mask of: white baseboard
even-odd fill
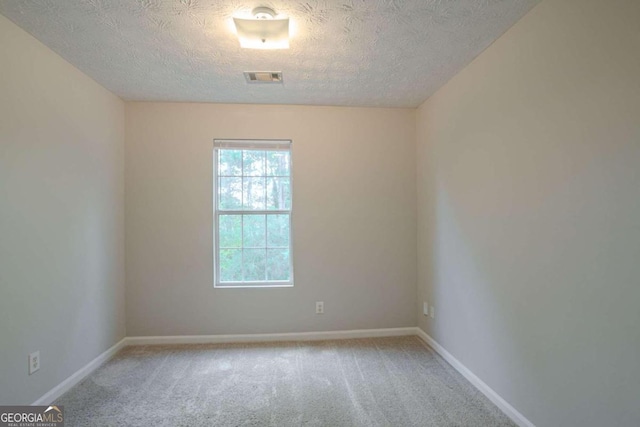
[[[461,374],[473,385],[480,391],[520,427],[536,427],[533,423],[526,418],[471,371],[436,341],[420,328],[416,327],[416,334],[423,340],[455,369]]]
[[[123,339],[98,356],[86,365],[74,373],[34,402],[32,405],[49,405],[81,381],[104,363],[111,358],[121,349],[126,346],[126,338]]]
[[[126,345],[147,345],[170,344],[189,344],[222,343],[257,342],[286,341],[299,341],[318,340],[383,337],[416,335],[416,327],[405,327],[403,328],[371,329],[336,331],[308,332],[294,333],[252,334],[224,335],[198,335],[176,336],[135,336],[126,338]]]

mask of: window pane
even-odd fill
[[[219,248],[242,248],[242,216],[238,215],[219,215]]]
[[[248,176],[265,176],[265,151],[243,150],[243,175]]]
[[[220,252],[220,257],[219,261],[220,265],[220,282],[238,282],[242,281],[242,249],[222,249]]]
[[[267,247],[274,248],[272,247],[289,248],[289,215],[267,215]]]
[[[290,208],[291,204],[290,200],[291,196],[290,189],[290,178],[267,178],[266,187],[267,196],[266,205],[266,209],[273,210],[285,210]]]
[[[236,209],[240,209],[242,206],[242,178],[223,178],[219,178],[219,188],[218,199],[219,209],[223,210]]]
[[[244,275],[243,279],[246,281],[266,281],[266,249],[244,249]]]
[[[255,143],[246,146],[239,141],[234,145],[230,144],[225,148],[217,148],[214,152],[214,162],[217,172],[215,179],[217,203],[215,207],[216,229],[216,259],[218,264],[215,268],[218,275],[217,282],[226,286],[240,285],[244,283],[255,286],[272,282],[292,281],[290,241],[290,211],[292,203],[291,186],[291,152],[286,150],[270,150],[266,145],[259,150],[254,150]],[[271,211],[265,214],[257,211]]]
[[[218,175],[221,176],[242,176],[242,150],[228,150],[220,149],[219,152]]]
[[[290,274],[289,249],[267,249],[267,280],[290,280]]]
[[[243,190],[244,204],[243,208],[246,210],[261,210],[265,209],[265,178],[261,177],[256,178],[246,177],[243,180]]]
[[[289,167],[290,161],[289,159],[290,153],[286,151],[270,151],[266,153],[266,175],[271,176],[290,176]]]
[[[266,238],[265,215],[244,215],[243,232],[243,248],[266,248]]]

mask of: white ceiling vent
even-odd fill
[[[258,71],[252,72],[246,71],[244,74],[246,81],[251,84],[260,83],[282,83],[283,79],[282,72],[268,71]]]

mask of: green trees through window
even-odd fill
[[[291,180],[290,171],[291,161],[288,141],[285,147],[268,145],[268,149],[260,149],[260,145],[253,142],[246,149],[241,141],[233,141],[215,149],[216,175],[216,205],[215,209],[216,223],[216,284],[222,286],[291,284],[292,278],[290,243],[291,227]]]

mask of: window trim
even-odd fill
[[[213,165],[212,188],[213,201],[212,205],[213,233],[213,283],[215,289],[244,289],[249,288],[253,289],[268,288],[289,288],[294,286],[293,237],[293,202],[294,198],[293,171],[293,141],[281,139],[214,139],[213,143],[212,160]],[[266,215],[289,214],[289,260],[290,280],[274,281],[253,281],[231,282],[219,282],[220,266],[218,261],[219,247],[219,229],[218,224],[221,211],[223,215],[244,214]],[[218,210],[218,149],[234,149],[264,151],[280,150],[289,152],[289,183],[291,199],[291,204],[289,210],[260,210],[252,211],[234,210],[222,211]]]

